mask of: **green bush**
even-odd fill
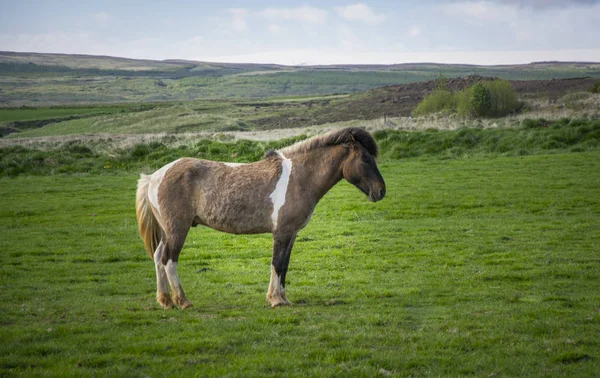
[[[596,80],[596,82],[595,82],[590,90],[591,93],[596,93],[596,94],[600,93],[600,80]]]
[[[552,123],[543,118],[535,119],[531,119],[527,118],[522,120],[521,126],[525,129],[547,128]]]
[[[494,80],[477,83],[470,87],[453,93],[448,90],[446,86],[438,85],[438,88],[424,98],[413,111],[413,115],[418,116],[429,114],[442,112],[449,113],[455,113],[462,118],[489,117],[502,117],[516,112],[522,107],[517,98],[516,92],[508,80]]]
[[[487,116],[494,117],[499,117],[508,115],[517,111],[520,105],[515,91],[511,84],[506,80],[493,80],[483,84],[488,90],[490,94],[490,107]]]
[[[455,107],[453,94],[449,90],[437,89],[431,93],[426,96],[417,106],[413,111],[413,115],[418,116],[434,113],[443,112],[452,112]]]
[[[470,104],[473,110],[474,115],[478,117],[483,117],[487,116],[491,108],[491,95],[489,89],[480,83],[476,83],[471,87],[470,100]]]

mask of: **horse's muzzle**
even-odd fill
[[[384,198],[384,197],[386,193],[386,189],[384,188],[378,191],[376,190],[371,190],[369,193],[369,200],[372,202],[376,202]]]

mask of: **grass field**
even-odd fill
[[[134,206],[135,174],[44,176],[0,179],[0,302],[0,376],[108,375],[113,376],[531,376],[596,376],[600,370],[600,173],[600,151],[563,154],[450,160],[414,159],[384,162],[380,167],[389,188],[385,200],[371,205],[358,190],[343,182],[321,201],[310,224],[298,236],[290,264],[288,296],[295,306],[271,309],[264,299],[270,270],[271,244],[269,235],[235,236],[200,228],[190,233],[180,261],[180,275],[187,294],[196,306],[188,310],[163,311],[155,303],[155,273],[136,231]]]

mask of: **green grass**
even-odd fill
[[[273,128],[273,124],[265,123],[265,120],[275,119],[277,125],[284,123],[284,127],[307,126],[308,121],[314,122],[316,112],[323,109],[334,112],[336,104],[348,100],[344,97],[337,95],[328,96],[294,97],[262,100],[258,102],[220,100],[216,101],[197,101],[182,103],[160,103],[141,105],[114,105],[114,107],[106,107],[106,114],[95,114],[95,107],[76,108],[91,115],[83,118],[60,120],[42,127],[23,129],[10,135],[11,138],[27,138],[32,137],[98,133],[109,134],[174,133],[213,131],[249,130]],[[9,119],[17,117],[32,117],[42,120],[49,114],[62,111],[57,108],[18,109],[0,109],[0,119]],[[320,123],[328,120],[327,113]],[[39,113],[39,117],[36,117],[36,109]]]
[[[39,109],[26,107],[22,108],[2,109],[0,112],[0,123],[18,121],[22,121],[39,120],[65,117],[72,115],[111,113],[122,111],[125,107],[121,106],[110,106],[106,107],[63,107],[45,108]]]
[[[126,147],[111,144],[110,138],[89,142],[73,141],[27,148],[20,145],[0,148],[0,176],[101,173],[114,172],[134,172],[144,169],[154,169],[182,157],[197,157],[221,161],[250,162],[260,160],[266,150],[279,148],[305,138],[301,136],[284,140],[269,142],[241,140],[227,141],[188,138],[184,141],[172,135],[166,135],[151,143],[140,143]],[[566,119],[554,121],[539,119],[525,119],[521,127],[490,129],[466,128],[450,131],[427,130],[421,131],[402,131],[383,129],[374,133],[381,150],[381,160],[388,161],[417,157],[425,159],[463,159],[471,157],[518,156],[553,153],[596,151],[600,149],[600,120]],[[130,118],[139,117],[136,113],[125,115]],[[154,122],[159,127],[160,119]],[[157,110],[142,113],[155,113]],[[154,121],[156,117],[147,116]]]
[[[322,200],[307,228],[299,234],[290,264],[288,296],[295,306],[273,309],[265,306],[271,251],[270,235],[236,236],[201,228],[191,231],[180,260],[180,275],[187,294],[196,306],[188,310],[162,311],[155,302],[155,273],[137,234],[133,204],[137,174],[0,178],[0,302],[0,375],[19,376],[109,375],[114,376],[508,376],[595,376],[600,368],[600,259],[598,255],[600,216],[600,152],[457,160],[407,160],[379,165],[388,185],[388,197],[376,204],[369,203],[359,191],[343,182]]]

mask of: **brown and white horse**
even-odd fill
[[[267,298],[273,307],[290,304],[285,294],[285,281],[292,248],[298,231],[306,226],[319,200],[343,177],[362,191],[374,202],[382,199],[387,188],[375,162],[378,152],[376,142],[369,133],[359,128],[347,128],[300,142],[277,151],[269,151],[263,160],[247,164],[226,163],[189,158],[183,158],[166,165],[151,175],[141,175],[137,188],[136,207],[139,231],[148,253],[155,263],[157,282],[157,301],[165,310],[176,305],[184,309],[192,305],[185,295],[177,273],[178,258],[190,227],[202,225],[224,232],[238,234],[272,233],[274,242],[270,281]],[[173,292],[169,296],[169,284]]]

